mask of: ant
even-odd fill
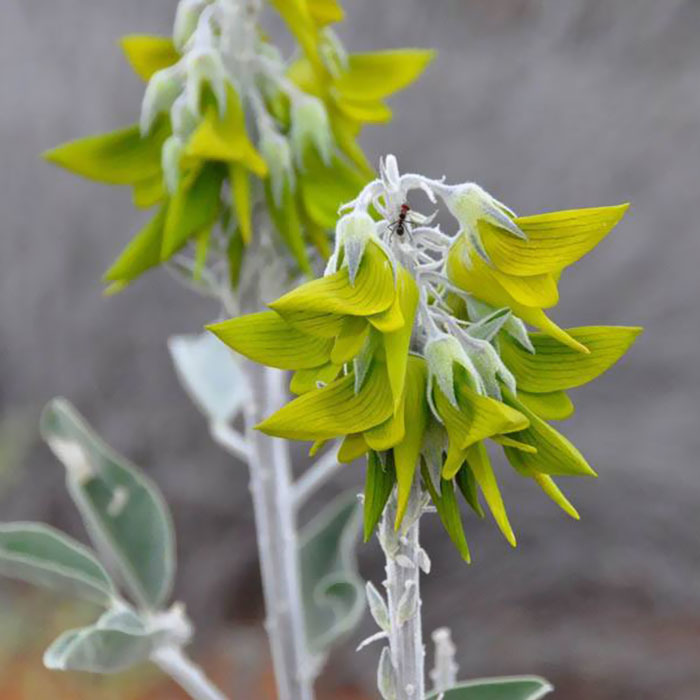
[[[412,223],[407,217],[410,207],[407,203],[403,203],[401,206],[397,221],[389,224],[389,230],[400,237],[402,237],[408,230],[407,226]]]

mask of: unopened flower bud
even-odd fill
[[[171,194],[175,193],[178,187],[180,176],[180,161],[184,145],[183,141],[176,135],[171,135],[163,144],[161,155],[161,160],[165,184],[167,189]]]
[[[295,159],[299,167],[303,169],[304,157],[306,150],[309,146],[315,147],[323,162],[328,166],[332,157],[333,141],[326,109],[321,100],[315,97],[306,95],[302,96],[295,95],[292,99],[291,118],[291,129],[290,136]]]
[[[200,104],[202,85],[207,82],[216,100],[219,113],[222,117],[226,110],[226,79],[225,70],[219,53],[211,48],[195,49],[186,55],[185,61],[187,76],[185,91],[189,108],[195,115],[200,116]]]
[[[199,122],[198,118],[190,109],[187,102],[186,96],[183,92],[174,102],[170,111],[171,124],[174,133],[184,139],[188,137],[196,128]]]
[[[336,33],[329,27],[325,27],[321,33],[321,39],[319,47],[319,52],[322,60],[332,77],[336,78],[349,68],[349,57],[347,52]]]
[[[281,206],[285,186],[289,186],[293,191],[295,182],[291,150],[288,140],[273,127],[269,124],[260,124],[260,140],[258,145],[261,153],[268,167],[272,196],[277,207]]]
[[[485,221],[513,236],[523,239],[528,238],[513,221],[513,212],[478,185],[471,182],[453,186],[439,185],[433,188],[442,198],[451,213],[459,222],[461,231],[467,238],[474,249],[485,261],[490,263],[489,257],[482,243],[478,227],[479,221]]]
[[[428,368],[429,377],[428,388],[429,399],[432,403],[431,390],[433,382],[437,382],[439,388],[453,406],[458,407],[454,384],[454,365],[456,364],[464,368],[469,376],[474,380],[478,390],[483,388],[479,374],[460,342],[454,337],[446,333],[438,333],[427,341],[424,350],[424,354]]]
[[[353,285],[368,242],[376,239],[376,225],[370,215],[362,211],[354,211],[340,218],[336,226],[336,255],[342,251],[344,256],[343,264],[347,266],[350,283]]]
[[[184,85],[180,68],[177,64],[155,72],[150,79],[146,88],[142,103],[140,119],[140,129],[142,136],[146,135],[150,130],[158,114],[169,110],[183,89]]]
[[[201,13],[206,4],[206,0],[180,0],[176,12],[173,30],[173,40],[175,47],[178,51],[182,52],[187,42],[194,32],[196,28]]]
[[[478,338],[466,337],[465,351],[479,375],[487,395],[493,398],[500,399],[501,395],[499,380],[503,382],[511,393],[516,394],[516,380],[501,359],[499,354],[490,342]]]

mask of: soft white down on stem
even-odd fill
[[[195,700],[227,700],[226,696],[214,686],[201,669],[187,657],[179,646],[163,646],[155,650],[151,655],[151,659],[159,668],[176,682]]]
[[[247,374],[250,384],[252,398],[245,412],[245,418],[251,489],[255,515],[257,539],[266,611],[266,628],[269,639],[277,684],[279,700],[312,700],[314,664],[307,651],[305,636],[298,555],[293,484],[287,443],[283,440],[269,437],[254,428],[258,423],[285,402],[284,374],[278,370],[263,367],[254,363],[247,363]]]
[[[386,579],[384,583],[387,594],[389,655],[383,654],[379,675],[380,690],[386,700],[423,700],[425,693],[424,664],[425,652],[422,635],[420,585],[421,566],[424,562],[424,554],[419,543],[419,523],[424,504],[420,486],[416,483],[413,489],[402,528],[397,533],[394,527],[396,512],[396,491],[393,492],[385,509],[379,528],[378,538],[386,559]],[[392,662],[389,668],[387,658]]]

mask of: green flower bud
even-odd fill
[[[161,155],[161,160],[165,184],[168,190],[171,194],[175,193],[178,187],[180,176],[180,161],[184,145],[183,141],[176,135],[171,135],[163,144]]]
[[[453,406],[458,407],[454,384],[454,365],[456,364],[464,368],[469,376],[474,382],[479,393],[483,393],[484,388],[477,370],[461,344],[455,337],[445,333],[438,333],[428,340],[424,349],[424,354],[428,368],[428,399],[435,416],[439,416],[435,409],[432,397],[433,382],[437,382],[439,388]]]
[[[466,353],[478,373],[487,395],[493,398],[501,399],[499,380],[503,382],[511,393],[516,394],[516,380],[501,359],[499,354],[490,342],[477,338],[471,337],[466,333],[464,348]]]
[[[150,130],[158,114],[169,110],[183,89],[184,83],[180,69],[177,64],[155,72],[150,79],[146,88],[141,108],[140,125],[141,134],[145,136]]]
[[[439,185],[434,187],[436,193],[440,195],[451,213],[459,222],[461,231],[467,238],[475,250],[487,262],[491,261],[482,243],[478,228],[479,221],[486,221],[513,236],[523,239],[528,238],[512,220],[514,213],[482,188],[474,183],[465,183],[453,186]]]
[[[187,76],[185,89],[188,105],[193,114],[200,116],[200,102],[202,86],[206,82],[211,89],[217,102],[219,114],[223,116],[226,110],[226,75],[220,54],[211,48],[203,48],[190,51],[184,58]]]
[[[276,206],[280,207],[286,185],[293,191],[295,184],[295,177],[290,146],[288,140],[266,121],[259,126],[260,134],[259,149],[268,167],[272,195]]]
[[[290,136],[295,159],[299,168],[303,170],[304,154],[309,146],[315,147],[325,165],[330,165],[333,148],[333,139],[330,128],[327,112],[321,100],[315,97],[306,95],[294,95],[292,99],[291,112],[291,127]]]
[[[180,0],[176,12],[173,30],[173,41],[176,49],[180,52],[182,52],[187,42],[194,32],[197,26],[201,12],[207,3],[206,0]]]
[[[336,227],[336,251],[334,255],[337,261],[337,256],[342,250],[343,254],[343,265],[347,266],[350,283],[354,284],[356,276],[366,248],[368,241],[377,239],[375,222],[366,212],[354,211],[340,218]]]
[[[189,108],[185,94],[183,93],[174,101],[170,111],[170,115],[173,132],[183,138],[189,136],[198,126],[199,120],[195,114]]]

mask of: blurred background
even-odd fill
[[[696,223],[700,162],[700,2],[687,0],[347,0],[347,20],[338,33],[352,51],[405,46],[436,47],[439,55],[422,80],[394,101],[394,123],[366,131],[363,141],[373,161],[387,151],[397,154],[401,168],[456,181],[475,180],[521,214],[632,201],[632,211],[609,239],[568,273],[556,319],[564,325],[643,324],[647,331],[627,358],[593,385],[573,392],[578,414],[564,429],[600,473],[599,480],[563,484],[583,515],[580,523],[568,519],[533,486],[499,470],[520,546],[512,552],[490,522],[467,521],[475,564],[464,566],[435,520],[427,517],[423,535],[434,569],[423,585],[426,630],[448,623],[453,629],[462,676],[533,672],[549,677],[562,700],[697,700],[700,683],[700,452],[698,343],[700,238]],[[0,454],[0,519],[42,519],[84,537],[63,487],[63,470],[37,438],[39,408],[54,395],[67,396],[115,448],[146,468],[162,487],[175,514],[180,562],[176,596],[186,601],[199,630],[195,652],[222,685],[237,689],[236,699],[272,697],[266,646],[258,629],[262,608],[246,470],[211,444],[204,421],[179,387],[164,346],[169,334],[196,331],[218,311],[157,271],[114,298],[102,298],[99,276],[145,219],[132,207],[128,192],[79,180],[40,161],[40,152],[65,140],[136,121],[143,87],[121,57],[116,39],[128,32],[169,34],[176,2],[159,0],[63,0],[56,2],[5,0],[0,9]],[[175,689],[149,668],[113,680],[45,673],[40,668],[41,649],[62,629],[83,622],[87,611],[0,580],[0,696],[3,700],[180,698]],[[333,656],[321,685],[322,698],[373,698],[377,650],[352,651],[374,625],[369,619]],[[382,577],[379,548],[373,543],[360,548],[361,572],[377,581]],[[362,483],[362,470],[349,467],[329,492]]]

